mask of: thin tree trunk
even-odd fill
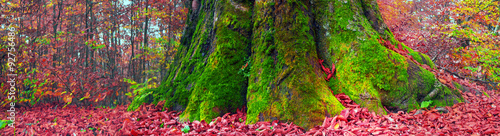
[[[149,5],[149,0],[146,0],[145,11],[146,9],[146,13],[144,29],[143,47],[144,45],[143,54],[143,59],[144,57],[143,64],[143,71],[145,71],[146,72],[144,77],[143,81],[147,81],[149,76],[149,71],[148,73],[149,66],[146,60],[147,57],[145,53],[147,51],[148,45],[148,37],[149,21],[149,17],[148,13],[149,13],[148,9]]]

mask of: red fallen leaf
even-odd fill
[[[121,135],[132,135],[130,131],[123,129],[120,130]]]
[[[349,99],[349,97],[343,93],[339,93],[341,94],[337,94],[336,97],[340,99]]]
[[[314,134],[314,136],[320,136],[321,134],[321,132],[320,131],[316,131]]]
[[[256,129],[263,130],[271,128],[269,127],[271,126],[262,125],[258,128]]]
[[[219,130],[211,128],[206,131],[209,133],[216,134],[220,131]]]
[[[330,75],[329,73],[325,79],[327,81],[329,81],[330,78],[333,77],[333,74],[330,73]]]
[[[170,117],[167,113],[164,112],[162,112],[160,113],[163,118],[167,120],[170,120],[171,119],[171,115]]]
[[[342,121],[346,121],[347,123],[347,119],[343,116],[341,115],[337,115],[339,116],[335,119]]]
[[[222,127],[220,130],[220,131],[225,132],[229,132],[233,129],[230,127]]]
[[[139,123],[140,126],[141,124],[141,126],[146,124],[146,121],[145,120],[141,120]]]
[[[321,66],[323,71],[327,73],[330,73],[329,69],[325,68],[322,63],[325,61],[321,59],[318,60]]]
[[[334,64],[332,62],[332,68],[331,70],[325,67],[324,66],[323,64],[324,60],[320,59],[318,60],[320,64],[322,69],[327,75],[328,76],[324,79],[327,81],[329,81],[330,78],[334,76],[335,72],[335,68],[336,69]]]
[[[349,113],[351,109],[349,108],[345,108],[347,109],[342,110],[340,114],[342,117],[348,117],[349,115]]]
[[[322,126],[322,127],[326,127],[330,126],[331,119],[330,121],[329,119],[331,118],[325,118],[323,123]]]
[[[163,123],[165,124],[163,125],[172,125],[176,124],[176,121],[175,120],[171,120]]]
[[[353,108],[359,108],[360,106],[356,104],[346,104],[346,107]]]
[[[257,135],[258,132],[253,130],[248,131],[246,134],[249,135]]]
[[[274,120],[273,122],[272,120],[272,124],[271,122],[272,126],[276,127],[274,126],[278,126],[278,124],[280,124],[279,120]]]
[[[176,128],[172,129],[167,133],[169,134],[176,135],[180,135],[183,133],[181,131]]]
[[[496,133],[496,131],[490,128],[488,130],[484,131],[484,133],[485,135],[494,134]]]
[[[371,135],[365,129],[378,127],[387,129],[380,132],[374,131],[374,133],[394,135],[414,135],[424,131],[431,135],[437,135],[441,134],[450,135],[462,135],[473,131],[475,135],[490,133],[491,129],[498,133],[495,128],[491,127],[491,123],[500,122],[500,107],[498,101],[479,96],[463,94],[464,98],[470,102],[469,104],[462,103],[451,107],[446,107],[450,113],[446,114],[439,114],[436,109],[432,109],[416,116],[412,116],[416,110],[409,113],[399,112],[395,114],[390,113],[388,116],[392,118],[396,123],[390,123],[386,117],[379,117],[363,108],[355,108],[348,110],[350,114],[342,114],[349,122],[339,120],[338,117],[325,119],[327,123],[335,123],[330,125],[324,124],[312,133],[308,132],[308,134],[313,134],[318,131],[327,135]],[[80,135],[91,134],[69,129],[77,129],[79,125],[83,129],[87,124],[82,122],[94,121],[91,125],[99,124],[101,128],[102,132],[97,132],[98,135],[107,135],[114,134],[115,131],[109,130],[107,132],[106,128],[117,130],[125,123],[127,129],[122,129],[117,133],[121,135],[123,131],[132,129],[147,135],[156,134],[181,135],[183,132],[177,131],[168,132],[173,128],[159,128],[153,124],[156,119],[160,119],[164,120],[161,113],[157,114],[142,111],[129,113],[127,112],[114,112],[111,110],[95,111],[90,108],[85,109],[89,112],[84,112],[94,115],[87,120],[88,114],[73,115],[67,111],[71,110],[45,112],[45,110],[39,110],[40,116],[55,115],[58,119],[58,124],[64,120],[76,125],[67,127],[59,132],[62,135],[75,133]],[[234,126],[227,135],[238,135],[245,134],[252,135],[249,131],[255,130],[258,127],[271,125],[275,128],[272,130],[267,129],[266,132],[255,132],[253,135],[263,134],[276,135],[280,135],[276,132],[279,128],[288,133],[282,133],[292,135],[303,135],[304,133],[301,129],[293,124],[281,123],[275,123],[276,121],[263,123],[259,122],[254,127],[240,123],[239,118],[245,119],[243,114],[243,116],[232,114],[223,119],[228,121],[227,124],[221,127],[215,127],[212,129],[220,129],[225,127]],[[139,129],[138,122],[129,123],[128,117],[136,117],[140,113],[151,115],[139,120],[144,121],[149,121],[149,125]],[[43,136],[56,131],[52,129],[50,124],[45,123],[33,129]],[[195,127],[198,123],[195,121],[190,124],[195,131],[190,131],[189,135],[209,135],[206,128],[201,129]],[[105,124],[110,124],[110,126],[101,127],[101,123],[97,123],[101,117],[105,117],[111,119]],[[26,122],[32,123],[38,121],[32,119],[31,115],[27,117],[23,117]],[[493,98],[498,98],[498,95],[493,92],[486,92]],[[171,112],[167,115],[177,119],[176,113]],[[437,119],[431,121],[432,114],[439,115]],[[50,119],[41,118],[40,122],[48,122]],[[485,129],[480,129],[482,127],[475,124],[484,124]],[[334,130],[335,124],[339,124],[338,130]],[[120,117],[113,120],[114,115],[119,115]],[[53,127],[58,129],[63,126],[59,125]],[[107,114],[112,116],[101,116],[100,114]],[[147,111],[152,106],[145,106]],[[339,99],[343,104],[347,101]],[[65,115],[72,119],[64,119]],[[53,112],[63,113],[61,114],[54,114]],[[406,123],[409,127],[402,125]],[[493,115],[490,118],[488,113]],[[22,125],[15,126],[22,128]],[[447,124],[457,124],[451,126]],[[11,131],[11,129],[6,129],[6,131]],[[180,128],[177,126],[169,126],[173,127]],[[25,112],[26,115],[31,112]],[[123,107],[121,110],[127,109]],[[324,129],[327,127],[332,129]],[[222,122],[218,119],[217,122]],[[380,124],[375,123],[380,121]],[[201,122],[200,124],[207,124]]]
[[[370,134],[374,135],[378,135],[382,133],[382,131],[377,131]]]
[[[340,126],[340,124],[338,123],[334,125],[334,129],[338,129]]]

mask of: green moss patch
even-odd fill
[[[215,40],[210,50],[213,50],[208,59],[204,68],[204,72],[198,77],[196,83],[193,88],[193,92],[189,98],[189,102],[186,109],[181,116],[182,119],[197,120],[210,120],[215,117],[223,115],[224,113],[235,112],[237,108],[240,108],[246,105],[246,87],[247,78],[237,72],[245,64],[245,60],[248,56],[249,35],[251,28],[251,12],[235,8],[233,4],[228,1],[219,1],[220,7],[216,7],[216,10],[219,15],[214,16],[215,20]]]
[[[307,13],[310,12],[306,4],[299,1],[288,1],[277,5],[263,1],[256,3],[254,11],[255,12],[254,19],[255,18],[252,42],[253,45],[252,66],[247,97],[248,105],[247,123],[254,123],[258,121],[265,121],[280,120],[286,122],[293,122],[305,128],[310,128],[321,123],[325,116],[331,116],[338,113],[344,108],[330,92],[327,85],[322,76],[317,60],[316,46],[310,25],[311,19]]]

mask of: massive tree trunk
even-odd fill
[[[186,4],[190,5],[189,16],[179,49],[172,65],[159,88],[142,91],[128,108],[134,109],[144,102],[157,102],[165,100],[165,107],[173,110],[184,111],[181,117],[185,120],[208,120],[228,112],[233,112],[238,108],[247,107],[247,123],[277,120],[294,123],[307,129],[322,123],[325,116],[333,116],[345,108],[333,95],[339,93],[345,93],[358,104],[380,114],[385,114],[384,106],[394,111],[416,109],[423,100],[433,100],[433,105],[441,106],[454,104],[463,100],[458,91],[450,89],[439,82],[431,72],[422,68],[420,64],[434,66],[427,56],[402,45],[418,63],[382,45],[385,40],[395,45],[399,44],[383,22],[375,0],[322,0],[300,1],[262,0],[251,1],[231,0],[195,0]],[[320,66],[319,59],[325,60],[324,65],[330,68],[333,64],[336,68],[336,74],[328,81]]]

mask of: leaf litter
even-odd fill
[[[0,135],[10,135],[14,132],[18,135],[132,135],[264,135],[385,135],[500,135],[500,113],[499,92],[485,91],[489,96],[467,92],[461,93],[466,101],[450,107],[434,107],[430,109],[420,109],[407,112],[400,111],[386,115],[377,115],[358,105],[343,93],[335,95],[346,108],[338,115],[325,118],[323,124],[306,131],[292,122],[281,122],[277,120],[246,125],[246,111],[238,109],[236,113],[228,113],[221,117],[217,117],[209,122],[204,121],[180,122],[179,118],[180,112],[165,110],[161,110],[162,104],[156,105],[141,105],[137,111],[127,112],[125,106],[118,106],[114,108],[103,108],[79,107],[72,105],[62,108],[58,108],[54,105],[44,104],[31,108],[20,108],[16,116],[15,129],[8,126],[0,130]],[[7,115],[2,114],[1,118],[6,118]]]

